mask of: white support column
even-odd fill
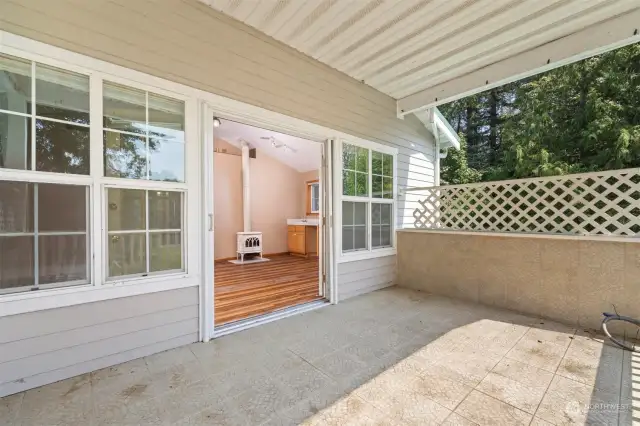
[[[432,129],[432,133],[434,137],[434,186],[440,186],[440,139],[438,126],[435,117],[435,108],[431,108],[429,112],[429,118],[431,123]]]
[[[250,167],[249,146],[246,141],[242,140],[242,154],[243,198],[243,228],[244,232],[251,232],[251,208],[250,185]]]

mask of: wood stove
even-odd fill
[[[259,254],[261,259],[263,254],[262,241],[262,232],[237,232],[237,259],[240,259],[243,263],[246,254]]]

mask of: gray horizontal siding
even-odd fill
[[[388,256],[383,257],[343,263],[338,264],[338,286],[339,300],[344,300],[362,294],[390,286],[394,284],[396,267],[396,256]]]
[[[195,0],[91,0],[1,0],[0,29],[156,76],[338,130],[365,139],[398,148],[398,189],[433,184],[434,145],[432,136],[415,116],[397,119],[395,100],[260,33],[211,9]],[[5,355],[2,362],[18,362],[12,357],[23,351],[33,362],[22,361],[24,382],[0,382],[0,394],[21,390],[151,353],[197,339],[197,328],[192,329],[190,319],[178,320],[189,309],[180,309],[190,305],[173,304],[168,300],[162,305],[119,300],[108,309],[99,303],[91,304],[93,309],[102,309],[99,314],[79,305],[67,314],[54,310],[25,315],[41,315],[9,324],[0,320],[0,344],[10,344],[11,355]],[[340,295],[342,299],[392,285],[396,259],[392,257],[339,264]],[[64,351],[69,348],[47,336],[60,332],[72,347],[82,349],[85,344],[94,352],[72,366],[47,361],[46,352],[39,354],[40,348],[50,344],[51,351]],[[88,334],[100,335],[104,341],[116,342],[122,346],[116,354],[96,342],[81,342]],[[402,224],[407,213],[418,201],[399,199],[397,222]],[[163,311],[176,322],[152,325],[164,317],[155,314]],[[104,323],[118,323],[125,331],[120,335]],[[49,368],[58,368],[47,372],[36,366],[37,356]],[[150,336],[143,347],[128,347],[140,341],[140,336]],[[194,289],[194,311],[197,317],[197,295]],[[172,338],[174,328],[186,334]],[[24,339],[41,339],[41,342],[15,342]],[[132,318],[139,318],[141,326],[134,326]],[[136,335],[136,339],[127,339],[126,334]],[[91,332],[77,328],[93,328]]]
[[[105,367],[157,352],[197,341],[199,325],[198,287],[174,290],[29,313],[0,318],[0,396],[6,395]]]
[[[396,118],[396,100],[281,43],[194,0],[91,0],[1,0],[0,28],[24,36],[143,72],[331,128],[369,140],[398,148],[398,188],[433,185],[434,149],[433,137],[413,114],[402,120]],[[397,222],[402,225],[404,212],[398,211]]]

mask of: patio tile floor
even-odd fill
[[[0,424],[5,425],[256,425],[501,425],[630,424],[640,421],[638,401],[640,357],[609,345],[597,334],[520,314],[398,288],[389,288],[310,312],[230,335],[205,344],[198,343],[133,361],[0,399]]]

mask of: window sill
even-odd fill
[[[385,248],[369,251],[364,251],[342,254],[341,254],[337,260],[338,263],[345,263],[349,262],[358,261],[383,257],[393,256],[397,254],[396,248]]]
[[[88,285],[58,288],[25,293],[13,294],[0,297],[0,317],[71,306],[81,304],[152,293],[195,286],[199,285],[198,278],[182,273],[157,277],[146,277],[134,280],[110,282],[99,286]]]

